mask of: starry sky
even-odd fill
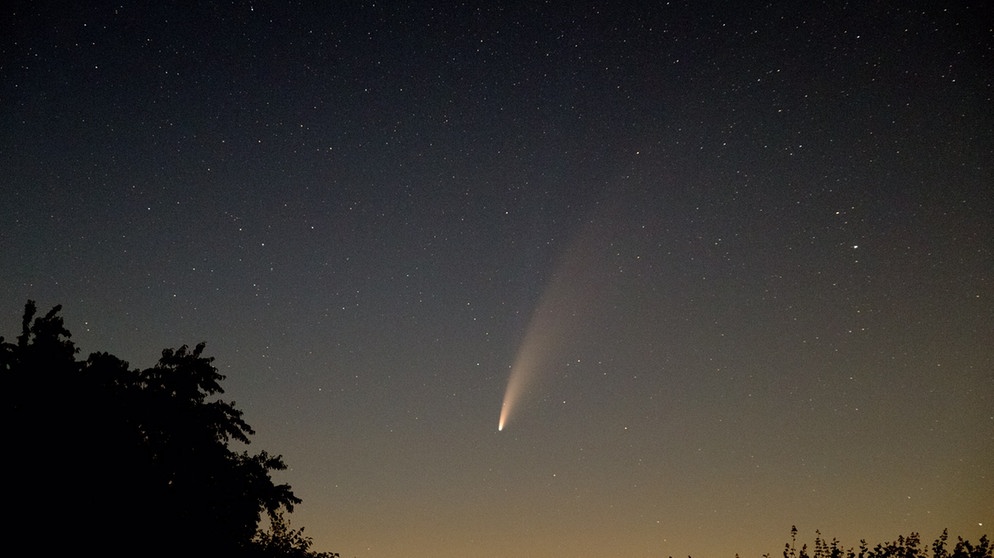
[[[58,303],[82,353],[110,351],[140,368],[154,364],[163,348],[203,342],[226,378],[224,399],[235,401],[257,433],[250,449],[282,454],[290,468],[279,475],[304,501],[290,518],[322,550],[358,557],[751,556],[780,552],[793,524],[809,542],[816,529],[851,546],[918,531],[930,541],[944,529],[974,540],[994,526],[994,21],[987,2],[230,2],[12,2],[2,9],[0,37],[0,332],[16,336],[25,300],[36,299],[42,312]],[[496,427],[512,372],[519,378],[504,430]]]

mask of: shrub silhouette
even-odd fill
[[[301,556],[330,558],[338,554],[309,552],[310,540],[288,527],[282,516],[300,502],[287,484],[275,484],[270,473],[287,468],[280,456],[233,451],[228,442],[249,443],[254,432],[233,404],[219,399],[223,377],[203,353],[204,345],[164,350],[158,364],[146,370],[130,369],[128,363],[108,353],[94,353],[81,362],[56,307],[42,317],[36,317],[36,305],[28,300],[17,342],[8,343],[0,336],[0,375],[8,482],[8,532],[44,553],[94,551],[106,556],[148,556],[203,555],[259,557]],[[258,530],[263,511],[271,518],[271,533]]]
[[[791,541],[785,545],[782,558],[994,558],[990,542],[986,535],[982,536],[976,546],[960,537],[951,552],[947,547],[948,537],[948,530],[944,530],[929,548],[922,547],[920,535],[915,531],[907,536],[899,536],[895,541],[880,543],[871,549],[863,539],[858,549],[844,548],[835,538],[827,542],[817,530],[813,548],[810,553],[807,545],[797,548],[797,529],[794,525],[791,530]]]

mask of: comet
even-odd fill
[[[535,377],[543,358],[551,344],[550,332],[554,330],[548,318],[543,319],[537,314],[533,318],[511,370],[501,409],[498,426],[498,431],[503,431],[512,412],[525,392],[525,388],[530,384]]]
[[[527,393],[531,391],[537,380],[555,370],[556,357],[561,357],[578,335],[578,330],[591,306],[591,301],[598,299],[607,276],[606,267],[600,260],[608,251],[609,236],[599,224],[591,220],[562,256],[532,315],[510,371],[498,421],[498,432],[503,431]]]

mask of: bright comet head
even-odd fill
[[[507,412],[507,405],[502,405],[501,413],[499,418],[498,429],[499,432],[503,430],[505,424]]]

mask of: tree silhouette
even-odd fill
[[[310,540],[286,527],[282,516],[300,502],[287,484],[275,484],[270,473],[287,468],[280,456],[233,451],[228,442],[249,443],[254,432],[234,405],[219,399],[223,377],[213,365],[213,358],[203,356],[204,345],[164,350],[158,364],[145,370],[130,369],[128,363],[108,353],[94,353],[81,362],[56,307],[40,318],[33,300],[27,302],[17,343],[8,343],[0,336],[0,388],[3,410],[2,436],[6,447],[8,509],[14,512],[7,531],[45,552],[92,550],[104,555],[172,556],[194,554],[255,557],[300,556],[329,558],[336,555],[309,552]],[[263,511],[270,517],[271,533],[258,530]]]
[[[895,541],[880,543],[870,549],[865,540],[861,541],[858,549],[844,548],[835,538],[827,542],[817,530],[812,553],[810,553],[806,544],[799,549],[796,548],[798,528],[794,525],[790,531],[791,539],[784,547],[783,558],[994,558],[994,549],[986,535],[982,536],[976,545],[959,537],[951,552],[946,545],[948,538],[948,530],[944,530],[940,536],[932,543],[930,549],[922,546],[921,536],[915,531],[906,536],[899,536]]]

